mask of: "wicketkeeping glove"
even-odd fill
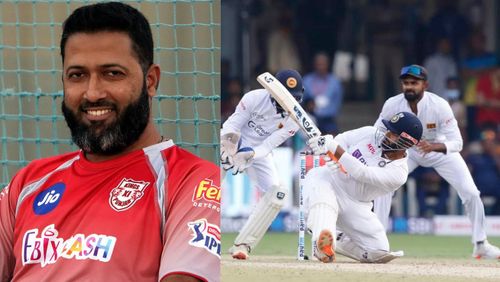
[[[239,173],[241,173],[252,164],[254,155],[255,153],[253,149],[249,147],[245,147],[238,150],[238,151],[233,157],[232,164],[233,162],[233,175],[235,175]]]
[[[239,139],[240,139],[240,135],[237,133],[230,132],[232,133],[228,133],[221,136],[220,147],[220,156],[221,164],[223,165],[223,169],[227,170],[231,168],[233,166],[232,163],[232,159],[234,155],[237,151]]]
[[[307,141],[307,143],[314,153],[316,155],[326,154],[329,151],[333,153],[337,150],[338,144],[334,139],[332,135],[325,135],[323,136],[319,136],[313,137]]]
[[[233,168],[232,157],[230,162],[228,159],[224,160],[221,160],[221,164],[222,168],[226,171],[231,170],[229,169]]]

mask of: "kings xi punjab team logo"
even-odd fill
[[[132,206],[144,195],[144,191],[150,183],[148,182],[140,181],[136,181],[129,179],[124,178],[117,187],[114,188],[110,193],[109,204],[114,210],[119,212],[124,211],[128,209]]]

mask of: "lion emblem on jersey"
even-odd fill
[[[136,181],[132,179],[128,179],[124,178],[117,187],[114,188],[110,193],[109,203],[112,208],[116,211],[124,211],[128,209],[134,205],[144,194],[144,190],[149,186],[149,182],[140,181]]]

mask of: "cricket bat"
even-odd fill
[[[320,136],[321,132],[304,110],[292,95],[280,82],[280,81],[268,72],[260,74],[257,78],[257,80],[271,95],[300,127],[302,131],[306,134],[308,139],[316,136]],[[338,162],[338,159],[335,157],[333,152],[328,151],[327,154],[333,161]],[[345,169],[340,165],[340,169],[345,173]]]

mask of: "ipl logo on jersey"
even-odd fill
[[[114,188],[110,193],[109,204],[114,210],[119,212],[124,211],[128,209],[132,206],[144,195],[144,191],[148,186],[150,182],[138,181],[124,178],[117,187]]]
[[[219,226],[209,223],[204,217],[203,219],[199,219],[193,222],[190,222],[186,225],[191,229],[193,238],[189,242],[190,245],[199,248],[204,248],[212,254],[220,258],[221,252],[221,234]]]

